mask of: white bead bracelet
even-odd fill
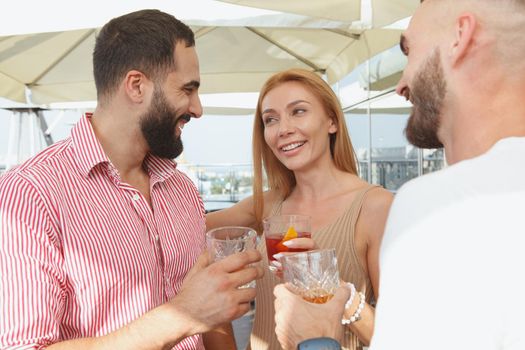
[[[358,307],[354,314],[348,319],[343,318],[341,322],[344,325],[348,325],[352,323],[354,323],[360,320],[361,318],[361,313],[364,308],[365,302],[366,297],[365,297],[364,293],[360,292],[358,294],[360,299]],[[350,283],[348,283],[349,286],[351,290],[351,294],[346,304],[345,305],[345,310],[349,308],[352,304],[354,297],[356,293],[356,290],[354,285]]]
[[[347,283],[346,284],[349,289],[350,289],[351,293],[346,303],[344,308],[345,310],[349,308],[352,304],[356,294],[356,289],[354,284],[349,282]]]

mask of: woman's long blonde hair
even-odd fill
[[[262,119],[262,102],[269,91],[286,82],[297,82],[301,84],[318,98],[323,106],[326,113],[335,123],[337,127],[337,132],[330,135],[330,151],[336,167],[340,170],[357,175],[357,167],[356,156],[349,136],[340,102],[331,87],[317,74],[303,69],[291,69],[276,74],[269,78],[261,89],[258,100],[253,129],[253,145],[252,149],[253,155],[254,179],[253,186],[254,212],[258,227],[263,219],[264,206],[263,191],[263,167],[267,177],[269,189],[277,191],[282,198],[286,198],[292,191],[296,184],[294,173],[283,165],[275,156],[264,140],[264,127]]]

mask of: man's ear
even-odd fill
[[[145,97],[146,87],[148,80],[145,75],[141,72],[136,70],[130,70],[126,75],[123,83],[126,94],[133,102],[138,103],[142,103]]]
[[[454,26],[454,31],[455,35],[454,40],[450,48],[449,52],[449,56],[451,60],[452,65],[456,64],[463,60],[468,53],[472,46],[474,39],[474,34],[478,24],[476,17],[471,13],[462,13],[457,19]]]

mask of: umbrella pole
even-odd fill
[[[370,62],[370,57],[367,61],[367,73],[368,77],[367,86],[368,84],[367,91],[367,104],[368,126],[368,133],[369,131],[368,139],[368,164],[367,181],[372,184],[372,116],[371,109],[370,92],[371,86],[370,79],[371,81]]]

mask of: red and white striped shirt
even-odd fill
[[[74,338],[102,336],[129,323],[143,314],[173,298],[177,293],[186,274],[193,264],[205,245],[204,206],[196,188],[186,175],[177,170],[175,162],[148,155],[144,163],[150,177],[151,207],[138,190],[121,181],[118,172],[108,159],[94,133],[88,115],[82,118],[72,131],[71,137],[53,145],[23,164],[0,177],[0,349],[39,349],[60,341]],[[175,349],[204,349],[201,336],[197,335],[184,339]]]

